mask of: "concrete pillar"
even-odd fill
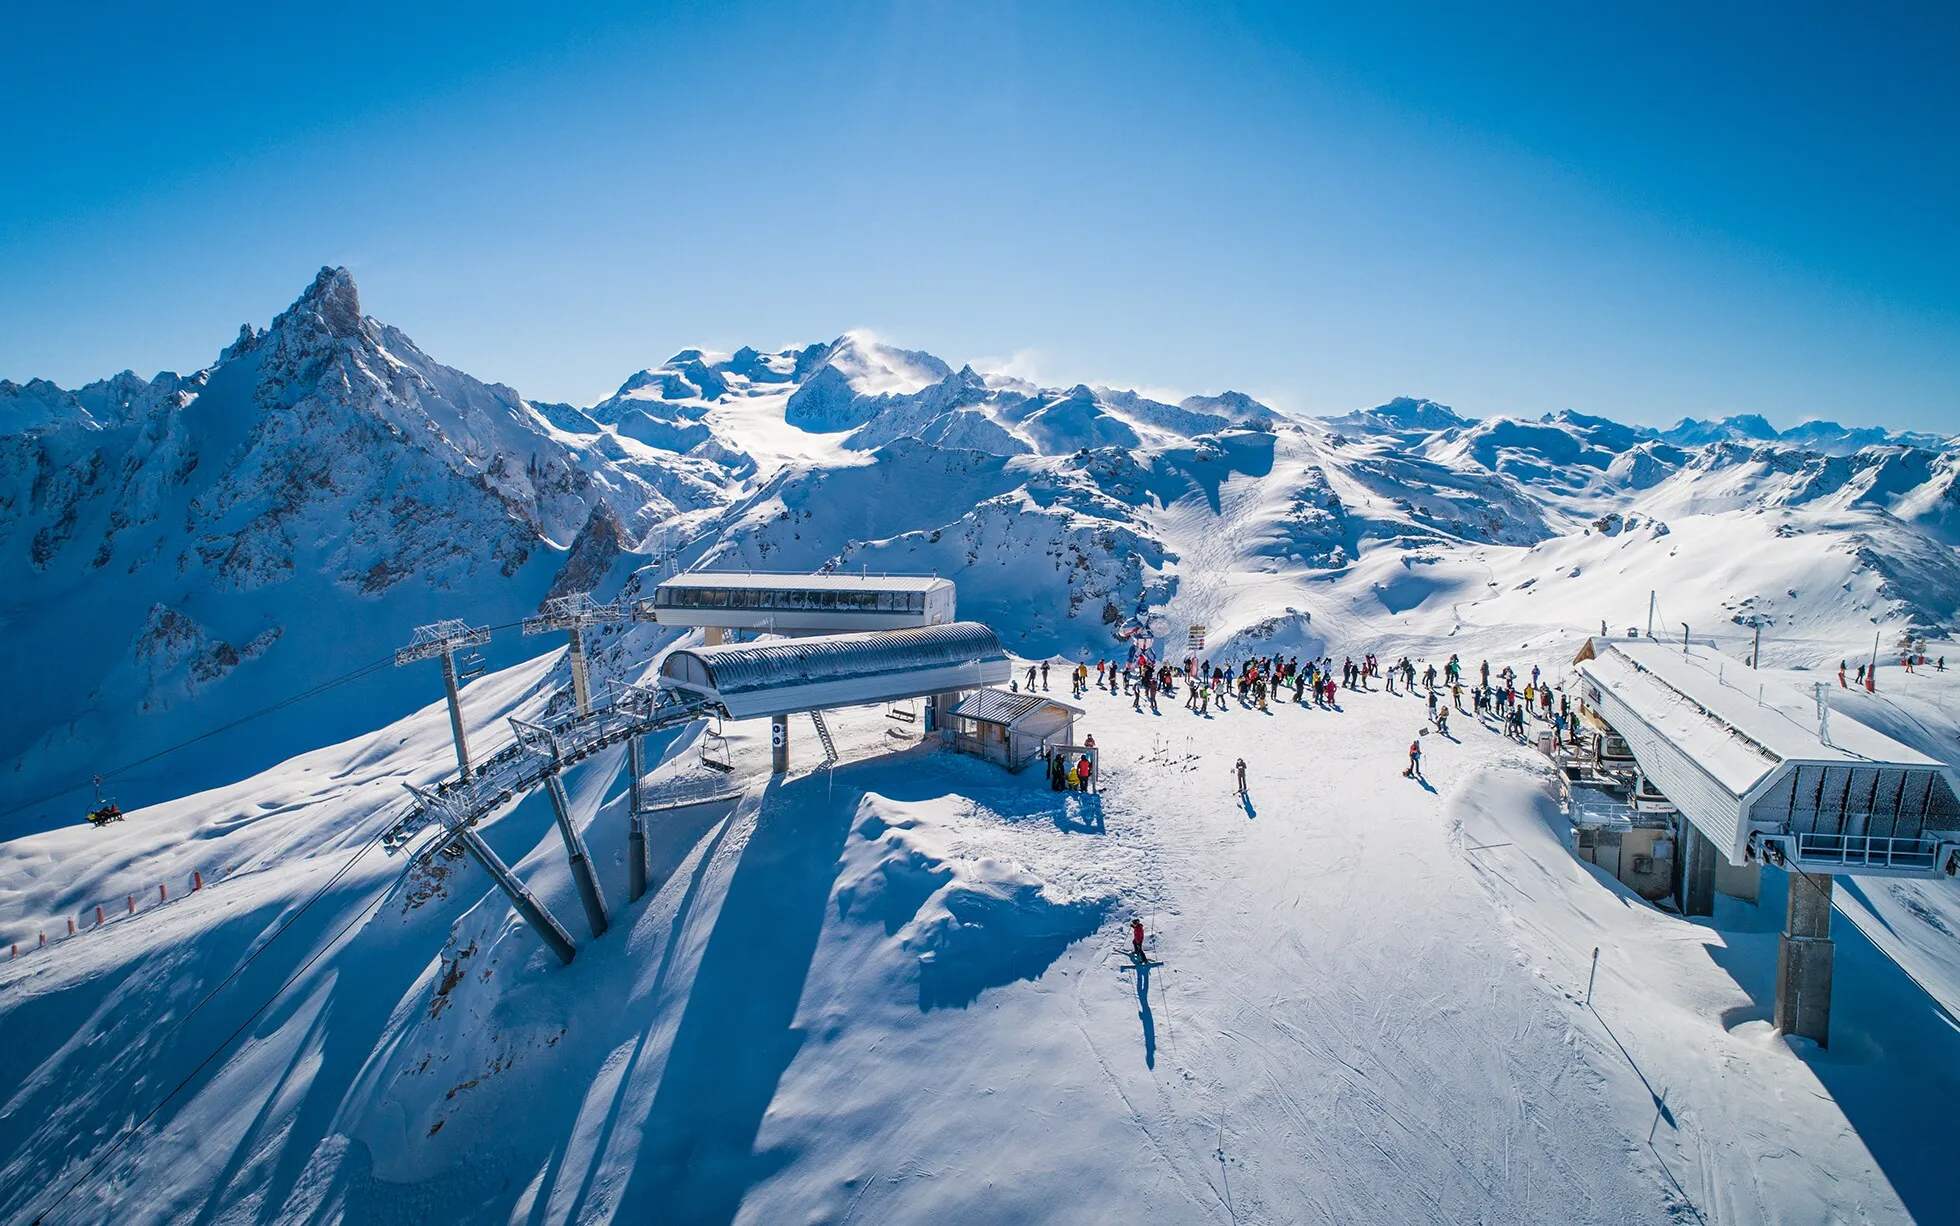
[[[724,644],[727,632],[725,628],[719,627],[704,627],[704,646],[718,646]]]
[[[553,805],[558,826],[568,854],[572,875],[594,937],[602,936],[609,929],[609,919],[583,837],[574,825],[566,791],[558,772],[546,776],[545,783]]]
[[[1725,858],[1717,856],[1716,860],[1715,885],[1718,893],[1753,905],[1759,902],[1760,896],[1761,862],[1751,860],[1740,866],[1730,865]]]
[[[1828,1046],[1829,1020],[1834,961],[1834,942],[1829,938],[1833,877],[1792,871],[1788,875],[1788,906],[1786,927],[1780,938],[1774,1024],[1785,1034],[1811,1038],[1822,1047]]]
[[[629,901],[636,901],[646,894],[648,871],[644,805],[642,782],[643,768],[643,735],[635,734],[628,739],[629,801]]]
[[[1683,818],[1678,820],[1679,834],[1677,842],[1677,898],[1682,914],[1688,916],[1712,916],[1714,908],[1716,863],[1720,856],[1711,841],[1690,822]]]
[[[771,719],[772,772],[779,774],[785,773],[789,768],[789,736],[787,715],[776,715]]]
[[[535,898],[501,859],[469,826],[457,830],[457,837],[490,873],[509,898],[514,908],[564,964],[569,964],[575,959],[576,949],[568,933],[549,911]]]

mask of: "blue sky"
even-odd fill
[[[79,383],[117,370],[201,367],[249,320],[263,325],[327,262],[353,269],[369,312],[401,327],[436,358],[539,398],[589,403],[681,347],[788,346],[865,326],[896,342],[1041,378],[1197,392],[1239,387],[1293,411],[1346,411],[1402,394],[1427,395],[1479,415],[1577,409],[1648,422],[1735,412],[1960,431],[1960,6],[1441,4],[1330,7],[838,2],[806,5],[535,6],[270,6],[14,7],[0,109],[0,377]]]

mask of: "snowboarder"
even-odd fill
[[[1238,758],[1234,768],[1238,793],[1241,798],[1247,797],[1246,763],[1243,758]]]
[[[1043,660],[1040,665],[1041,688],[1045,693],[1049,688],[1049,661]]]
[[[1421,779],[1421,753],[1420,734],[1416,739],[1411,742],[1409,749],[1409,764],[1403,773],[1407,777]]]
[[[1026,689],[1030,692],[1034,691],[1037,673],[1037,669],[1034,665],[1030,665],[1027,670],[1026,679]]]

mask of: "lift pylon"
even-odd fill
[[[602,936],[609,929],[609,917],[584,838],[574,823],[568,796],[561,777],[562,769],[552,769],[543,779],[552,803],[558,827],[567,852],[573,878],[594,937]],[[547,755],[555,765],[563,763],[555,733],[549,728],[512,718],[510,723],[519,741],[534,751]]]
[[[564,964],[570,964],[576,956],[576,948],[564,927],[530,891],[475,830],[467,813],[452,804],[449,797],[431,789],[404,784],[405,788],[426,808],[437,816],[447,832],[436,846],[452,838],[459,842],[481,863],[507,895],[514,908]]]
[[[462,780],[466,782],[471,778],[471,766],[460,705],[459,679],[455,656],[456,649],[479,646],[489,641],[491,631],[486,627],[471,627],[459,619],[449,619],[415,628],[410,644],[395,651],[395,665],[400,666],[434,656],[440,656],[454,742]]]
[[[618,602],[598,603],[588,591],[554,598],[546,602],[541,613],[522,621],[522,633],[526,636],[564,629],[568,634],[571,668],[577,714],[582,717],[591,714],[592,709],[583,635],[587,627],[636,621],[635,611],[623,608]]]

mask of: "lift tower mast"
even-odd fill
[[[464,658],[460,675],[456,657],[457,649],[481,646],[490,640],[490,630],[486,627],[470,627],[463,620],[450,619],[418,627],[414,630],[411,643],[395,652],[395,665],[400,666],[434,656],[441,658],[452,732],[462,781],[470,781],[472,771],[460,705],[459,682],[481,674],[485,670],[480,653],[472,652]]]
[[[591,714],[590,692],[582,634],[587,627],[635,620],[633,613],[621,608],[617,602],[599,604],[586,592],[554,598],[546,602],[541,613],[524,620],[521,633],[528,636],[562,629],[568,632],[571,670],[577,714],[582,717]]]

